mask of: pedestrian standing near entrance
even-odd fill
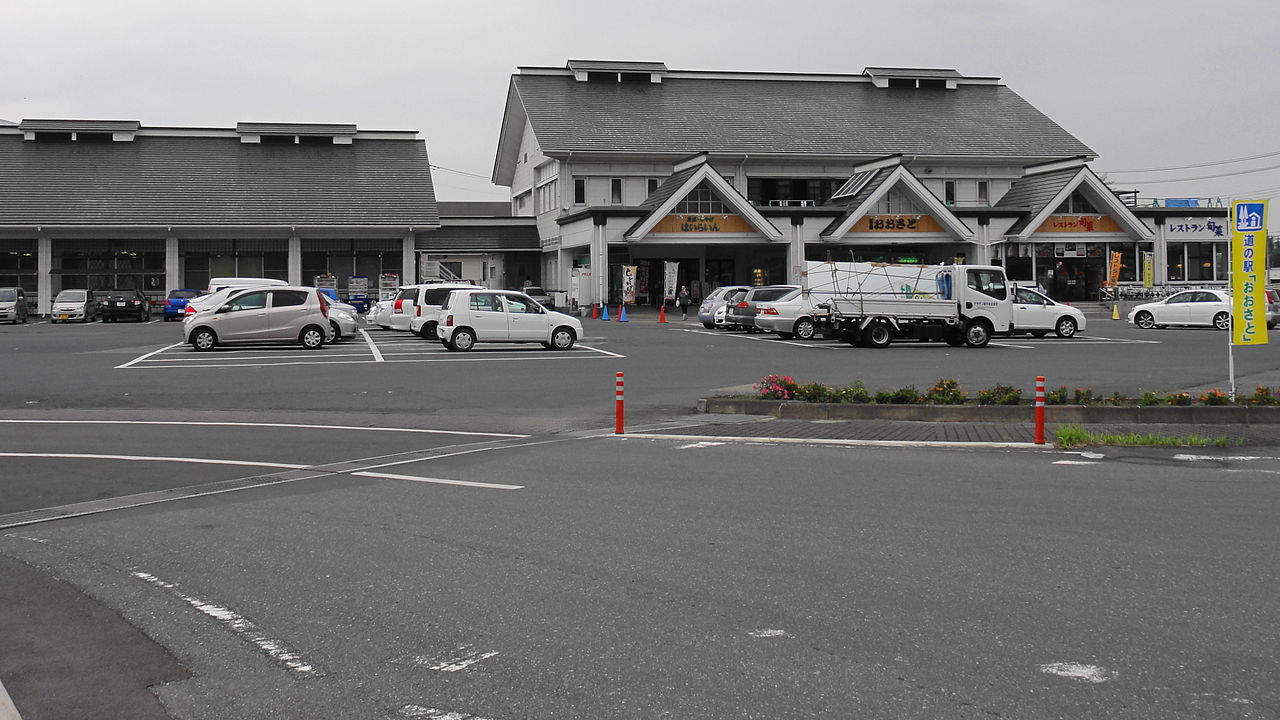
[[[677,295],[676,300],[682,314],[682,320],[687,321],[687,310],[691,302],[691,296],[687,286],[682,285]]]

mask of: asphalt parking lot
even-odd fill
[[[829,425],[761,436],[757,419],[693,415],[694,400],[712,391],[744,392],[765,373],[887,389],[953,376],[970,392],[1000,382],[1029,388],[1035,375],[1048,375],[1050,387],[1091,387],[1098,393],[1221,387],[1226,371],[1224,333],[1210,330],[1141,331],[1096,311],[1078,338],[1000,337],[983,350],[901,342],[881,350],[701,328],[637,309],[627,323],[584,320],[585,335],[570,353],[529,345],[492,345],[461,354],[401,332],[365,327],[358,336],[308,353],[291,346],[228,347],[201,354],[184,345],[174,322],[0,326],[0,463],[0,551],[13,566],[0,631],[15,639],[0,676],[30,717],[84,716],[106,697],[136,718],[381,717],[390,718],[649,717],[963,716],[969,707],[1015,717],[1096,716],[1216,717],[1240,708],[1271,712],[1275,607],[1261,598],[1269,560],[1225,549],[1266,545],[1275,459],[1088,456],[975,444],[970,450],[885,449],[840,442]],[[1238,383],[1280,385],[1280,363],[1268,347],[1236,355]],[[1177,636],[1144,628],[1178,621],[1187,603],[1217,609]],[[627,436],[612,436],[617,371],[625,372]],[[1125,642],[1096,642],[1095,616],[1066,609],[1097,605],[1117,621],[1102,633]],[[1179,671],[1176,657],[1206,657],[1216,670]],[[1186,585],[1182,573],[1238,578]],[[97,677],[69,692],[57,678]],[[1048,600],[1069,577],[1067,606]],[[1012,617],[983,607],[1025,607]],[[746,667],[746,676],[706,668]],[[112,657],[110,670],[84,663]],[[1005,679],[990,684],[980,666]]]

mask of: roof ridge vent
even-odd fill
[[[578,82],[638,82],[662,83],[662,78],[670,72],[664,62],[653,62],[607,61],[593,60],[569,60],[567,66]]]
[[[327,139],[333,144],[351,144],[357,133],[356,124],[310,123],[237,122],[236,133],[240,135],[242,143],[262,143],[265,136],[276,143],[292,138],[293,143],[310,144]]]
[[[863,70],[863,75],[870,78],[875,86],[879,88],[939,89],[954,90],[965,77],[954,69],[936,68],[910,68],[868,67]]]

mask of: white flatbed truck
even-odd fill
[[[995,333],[1008,333],[1012,326],[1012,290],[1001,267],[972,265],[896,265],[877,263],[807,262],[803,280],[816,305],[814,320],[821,330],[853,345],[882,348],[897,340],[941,341],[953,346],[985,347]]]

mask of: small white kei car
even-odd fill
[[[453,290],[444,302],[440,319],[436,329],[438,339],[451,351],[469,351],[479,342],[521,343],[526,342],[538,342],[548,349],[569,351],[584,331],[578,318],[547,309],[521,292],[475,288]]]
[[[1013,328],[1016,333],[1029,333],[1036,337],[1042,337],[1053,331],[1058,337],[1070,338],[1086,329],[1086,319],[1082,311],[1070,305],[1056,302],[1037,290],[1024,287],[1015,287],[1013,302]]]

